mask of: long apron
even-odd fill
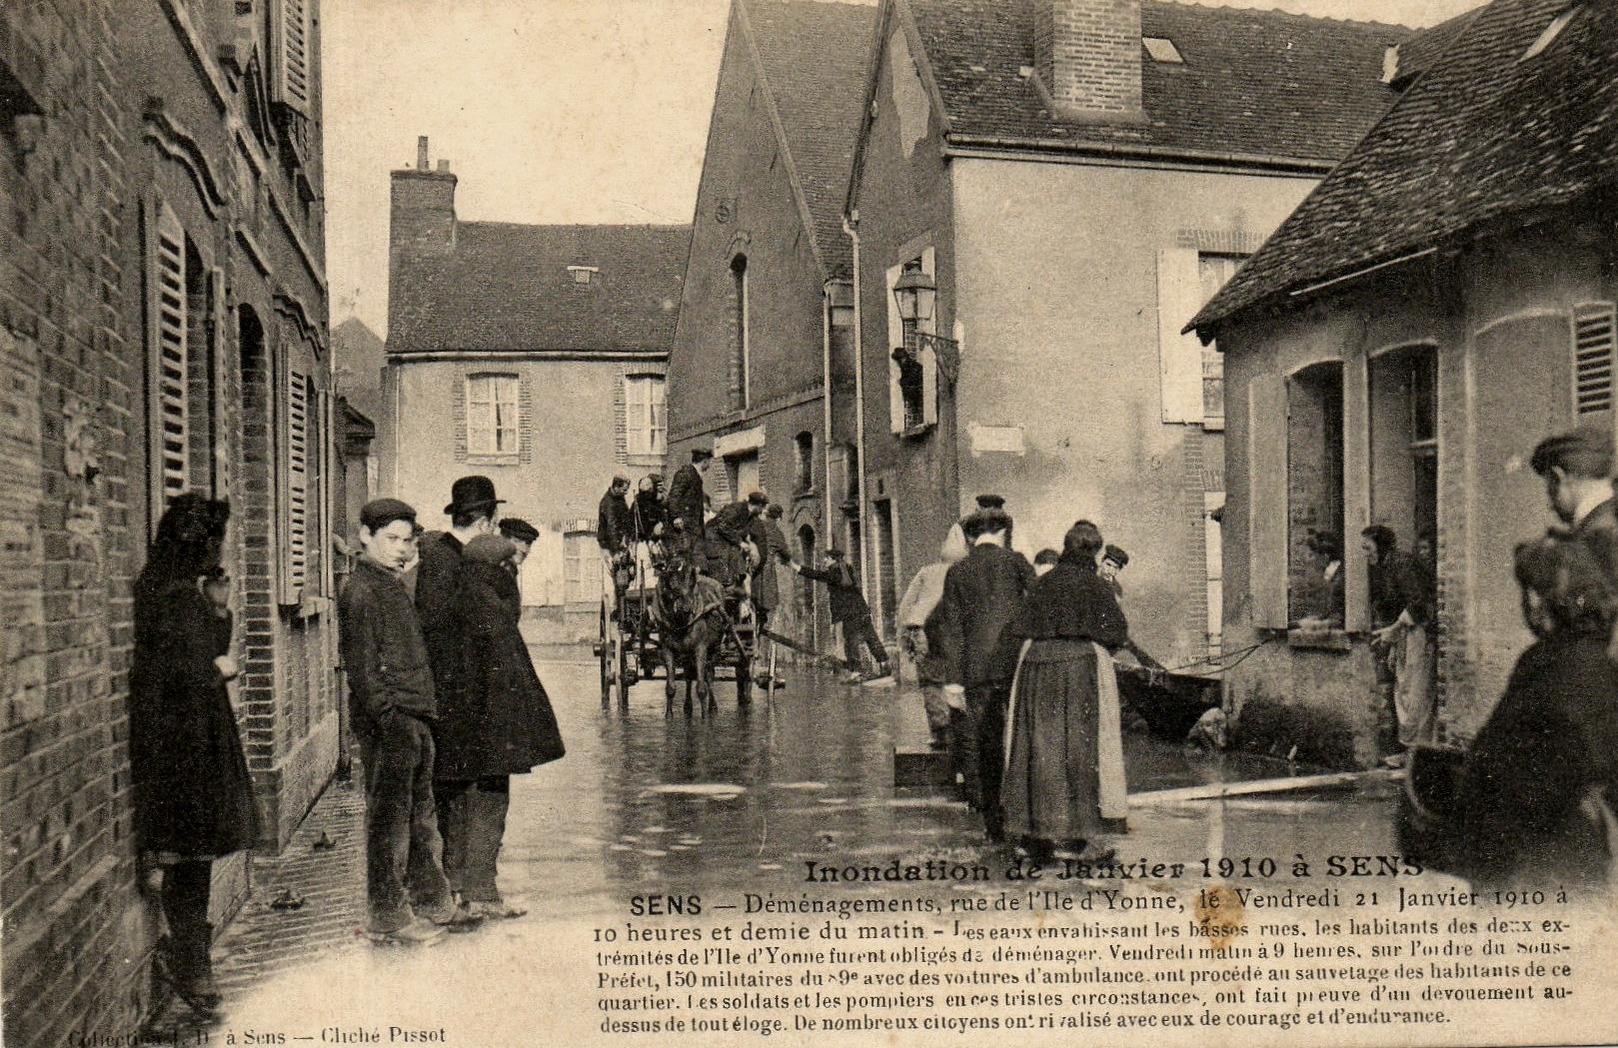
[[[1068,638],[1025,641],[1019,659],[1008,710],[1002,802],[1006,834],[1050,841],[1088,840],[1097,836],[1127,816],[1127,796],[1123,760],[1119,700],[1112,660],[1104,649],[1090,641]]]

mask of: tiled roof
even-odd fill
[[[1618,180],[1618,5],[1608,0],[1587,0],[1550,47],[1535,58],[1523,59],[1526,50],[1566,5],[1568,0],[1494,0],[1341,165],[1328,176],[1192,322],[1206,335],[1232,314],[1287,293],[1457,239],[1482,224],[1507,221],[1513,213],[1565,205]]]
[[[455,251],[442,257],[408,258],[400,265],[389,293],[395,300],[388,341],[389,354],[455,350],[494,351],[626,351],[667,354],[673,339],[690,236],[690,226],[616,225],[541,225],[465,222],[458,224]],[[567,266],[597,267],[589,284],[576,283]]]
[[[1395,88],[1402,90],[1433,65],[1449,46],[1454,43],[1481,8],[1475,8],[1433,26],[1418,31],[1408,39],[1397,46],[1395,54],[1396,64],[1391,82]]]
[[[951,135],[1038,141],[1054,146],[1094,144],[1331,162],[1343,156],[1394,100],[1394,91],[1381,81],[1387,48],[1410,36],[1410,29],[1382,24],[1314,18],[1272,11],[1220,8],[1147,0],[1142,3],[1142,36],[1169,38],[1184,58],[1183,65],[1155,62],[1142,51],[1142,93],[1147,122],[1136,126],[1081,123],[1051,115],[1035,86],[1018,69],[1034,65],[1032,0],[908,0],[949,118]]]
[[[874,6],[801,1],[797,2],[748,2],[745,7],[763,69],[782,122],[791,156],[815,227],[816,245],[832,277],[847,277],[851,271],[851,249],[840,223],[861,116],[866,70],[875,23]]]

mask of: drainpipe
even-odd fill
[[[833,293],[831,281],[826,281],[823,285],[823,436],[821,451],[823,460],[822,509],[820,533],[824,541],[830,538],[833,511],[829,483],[831,475],[831,453],[833,429],[833,383],[832,360]]]
[[[861,565],[860,576],[862,593],[869,595],[870,536],[865,515],[867,459],[865,441],[865,405],[863,391],[863,342],[861,260],[861,246],[858,230],[858,214],[856,209],[842,216],[843,231],[850,237],[852,248],[853,293],[853,317],[855,368],[857,483],[857,509],[861,547],[860,555]]]

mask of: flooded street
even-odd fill
[[[987,911],[1006,890],[1011,853],[986,845],[979,818],[963,804],[927,789],[893,788],[892,747],[919,747],[927,737],[918,695],[897,688],[842,686],[831,676],[793,669],[786,688],[739,711],[729,682],[719,685],[719,712],[708,718],[664,715],[660,681],[636,686],[627,709],[601,708],[594,661],[541,663],[568,748],[566,758],[513,781],[510,820],[500,864],[501,888],[531,905],[529,916],[449,937],[429,950],[369,947],[358,929],[260,977],[227,1006],[233,1032],[273,1030],[319,1043],[377,1043],[351,1037],[398,1030],[441,1034],[446,1044],[479,1045],[539,1044],[596,1035],[597,951],[645,948],[625,941],[634,929],[678,929],[694,922],[635,909],[630,900],[658,895],[702,899],[701,927],[783,919],[749,915],[748,897],[865,899],[924,894],[938,901],[932,928],[952,912]],[[1391,789],[1386,783],[1357,792],[1289,793],[1190,801],[1152,797],[1153,791],[1286,774],[1286,764],[1235,755],[1189,754],[1176,744],[1135,733],[1125,740],[1131,792],[1130,833],[1118,841],[1118,863],[1185,863],[1179,879],[1048,879],[1038,886],[1076,895],[1101,885],[1136,897],[1172,894],[1187,908],[1200,888],[1222,878],[1237,886],[1286,887],[1292,856],[1391,852]],[[944,878],[926,883],[807,884],[804,862],[886,866],[893,860],[960,870],[987,868],[986,880]],[[1283,870],[1275,878],[1242,879],[1242,864],[1268,857]],[[1237,876],[1218,878],[1220,859],[1230,860]],[[351,1015],[366,1017],[362,1028],[343,1025]],[[1201,877],[1205,857],[1215,878]]]
[[[738,708],[731,683],[718,683],[719,709],[710,717],[665,716],[660,681],[636,685],[627,709],[599,707],[594,663],[554,662],[540,666],[570,750],[563,760],[513,780],[512,810],[501,865],[502,884],[543,911],[561,907],[574,914],[620,912],[625,897],[636,892],[775,891],[801,888],[805,861],[944,859],[998,864],[1004,853],[985,844],[980,818],[955,799],[932,790],[893,787],[893,748],[924,746],[926,735],[918,696],[906,688],[842,686],[833,675],[801,669],[768,701],[760,690],[750,708]],[[1154,803],[1136,796],[1129,835],[1118,841],[1120,858],[1193,863],[1203,858],[1275,856],[1355,849],[1366,854],[1388,851],[1390,790]],[[1286,764],[1234,754],[1198,754],[1144,733],[1125,738],[1129,785],[1132,795],[1205,783],[1287,774]]]

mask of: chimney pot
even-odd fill
[[[426,171],[430,170],[428,156],[428,136],[423,135],[418,137],[417,148],[417,162],[416,166],[419,171]]]
[[[441,173],[448,173],[450,170],[450,162],[448,159],[440,158],[437,162],[437,171]]]

